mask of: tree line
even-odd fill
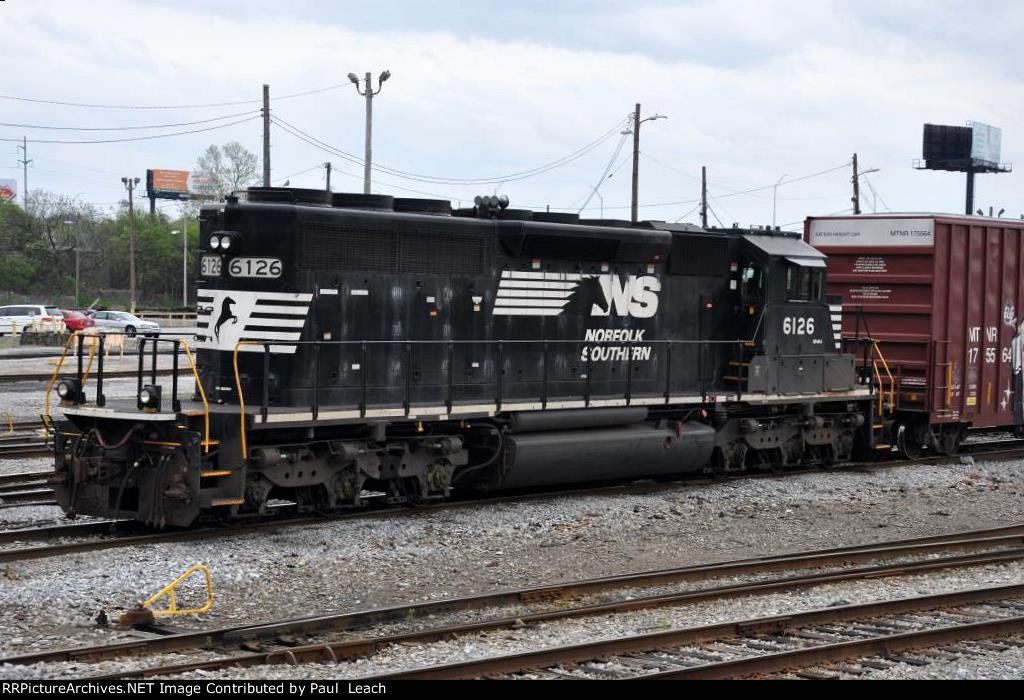
[[[87,306],[99,298],[99,307],[127,307],[129,282],[129,240],[130,222],[127,200],[115,211],[104,211],[73,196],[35,189],[29,194],[27,207],[12,203],[0,203],[0,304],[21,302],[52,303],[67,309],[75,306],[76,253],[79,273],[79,306]],[[159,211],[151,217],[148,212],[148,203],[144,196],[136,200],[135,217],[136,243],[136,272],[139,306],[180,308],[182,296],[182,224],[187,222],[189,299],[194,301],[195,256],[198,240],[198,214],[201,202],[187,201],[172,215]],[[235,142],[222,147],[210,146],[198,160],[192,174],[202,195],[214,199],[256,183],[259,170],[258,158]]]

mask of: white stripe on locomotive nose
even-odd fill
[[[305,325],[305,318],[270,318],[250,317],[246,324],[246,328],[254,326],[292,328],[290,327],[301,328]]]
[[[291,301],[310,302],[314,296],[310,293],[270,292],[261,291],[255,292],[240,290],[217,289],[219,290],[201,289],[196,291],[198,297],[210,299],[214,293],[224,293],[229,295],[233,293],[244,295],[255,295],[256,299],[260,301],[266,300],[275,301]]]
[[[253,312],[258,313],[277,314],[291,316],[301,316],[305,317],[308,311],[309,306],[283,306],[259,305],[253,307]]]
[[[301,337],[301,332],[280,332],[276,331],[248,330],[248,327],[242,334],[240,339],[247,341],[251,340],[255,341],[264,340],[297,340]]]

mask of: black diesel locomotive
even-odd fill
[[[579,219],[573,215],[508,209],[506,200],[483,196],[473,208],[452,211],[449,202],[278,188],[251,188],[246,197],[203,209],[197,265],[199,335],[189,350],[173,339],[143,340],[138,362],[146,371],[134,400],[105,400],[100,384],[89,402],[81,371],[59,387],[64,419],[56,423],[56,494],[64,511],[184,527],[203,517],[261,516],[282,504],[302,510],[328,510],[361,504],[371,493],[404,503],[445,497],[453,493],[577,482],[845,462],[859,449],[871,450],[872,391],[859,380],[853,357],[840,351],[835,308],[824,299],[824,257],[793,234],[745,229],[709,231],[690,225]],[[175,375],[158,383],[156,346],[174,347]],[[178,384],[195,375],[196,393],[180,398]]]

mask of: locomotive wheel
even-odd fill
[[[919,431],[914,426],[905,424],[900,424],[897,430],[897,446],[899,453],[902,458],[911,460],[919,458],[922,452],[923,442],[920,438]]]

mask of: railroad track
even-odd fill
[[[0,459],[9,458],[23,458],[43,456],[52,454],[47,446],[43,422],[38,421],[22,421],[4,424],[0,421]],[[0,485],[4,484],[4,477],[0,477]]]
[[[560,620],[680,605],[700,601],[795,590],[827,583],[931,572],[945,569],[1024,560],[1024,524],[1016,526],[954,533],[939,536],[748,559],[516,589],[468,597],[254,625],[175,634],[115,644],[52,651],[0,659],[0,663],[27,664],[68,661],[89,662],[172,651],[218,648],[228,656],[183,664],[157,666],[117,677],[140,677],[272,663],[319,662],[367,656],[395,643],[423,643],[451,637],[509,628],[521,628]],[[354,632],[385,623],[426,619],[462,612],[492,609],[511,611],[506,616],[488,617],[473,623],[427,628],[387,636],[351,638]],[[717,578],[747,576],[748,580],[690,588],[668,593],[657,591],[656,587],[698,581],[705,585]],[[347,632],[347,637],[338,641],[327,639],[301,645],[296,635],[325,635]],[[655,588],[655,594],[643,595],[644,589]],[[764,578],[780,571],[790,575]],[[242,645],[252,653],[237,654]],[[609,593],[618,594],[610,602]]]
[[[0,550],[0,563],[41,558],[141,544],[152,544],[229,536],[263,529],[318,524],[340,519],[382,517],[474,506],[484,501],[495,504],[537,499],[620,493],[639,494],[656,492],[678,487],[717,483],[714,479],[685,478],[679,480],[591,486],[540,492],[535,491],[498,496],[477,496],[425,505],[412,509],[403,506],[364,509],[325,516],[291,517],[287,515],[258,522],[240,522],[183,530],[137,533],[124,537],[105,537],[101,539]],[[77,530],[65,531],[63,526],[52,527],[0,533],[0,542],[46,541],[71,534],[84,535],[110,535],[110,520],[99,523],[90,523]],[[5,495],[0,481],[0,509],[36,505],[54,505],[53,491],[45,487],[14,489]],[[988,441],[967,454],[993,459],[1016,459],[1024,456],[1024,448],[1004,446],[1008,443],[1015,445],[1024,441]],[[960,455],[950,456],[935,455],[914,460],[900,460],[852,465],[846,468],[867,471],[938,463],[958,459]],[[730,478],[765,479],[785,478],[800,473],[810,473],[819,470],[810,468],[779,473],[748,473]],[[9,477],[28,477],[32,474],[22,474]],[[12,535],[19,535],[17,540],[7,539]]]
[[[883,656],[885,662],[910,660],[916,664],[966,653],[962,648],[948,646],[976,640],[986,640],[1024,633],[1024,584],[1003,586],[813,610],[805,612],[631,636],[364,677],[360,680],[495,678],[686,679],[739,678],[768,673],[803,671],[805,677],[835,677],[839,674],[861,675],[879,666],[873,657]],[[916,650],[924,650],[920,656],[907,655]]]

